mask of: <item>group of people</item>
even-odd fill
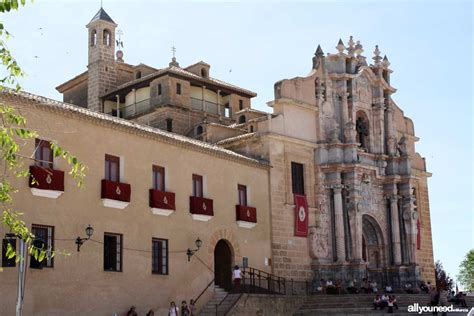
[[[173,300],[170,304],[169,310],[168,313],[169,316],[195,316],[197,315],[197,311],[195,305],[195,303],[193,299],[191,299],[189,305],[187,304],[186,300],[183,300],[180,307],[176,306],[176,304]],[[138,314],[135,306],[132,306],[129,310],[126,315],[129,316],[138,316]],[[154,316],[155,314],[154,310],[150,309],[146,314],[146,316]]]
[[[356,280],[351,280],[348,285],[345,289],[349,294],[356,294],[361,292],[368,293],[378,293],[379,291],[378,287],[377,282],[364,278],[362,281],[360,288],[356,287]],[[344,291],[343,281],[339,279],[334,282],[330,279],[326,280],[322,278],[318,287],[317,286],[317,291],[323,294],[342,294]],[[387,285],[385,289],[385,293],[393,293],[391,285]]]
[[[380,310],[384,310],[386,308],[388,309],[388,313],[393,313],[394,309],[398,310],[398,307],[395,295],[382,294],[382,295],[377,294],[375,298],[374,299],[373,306],[375,311],[378,307]]]

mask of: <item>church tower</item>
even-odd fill
[[[100,100],[100,96],[116,87],[117,71],[115,61],[115,30],[117,25],[105,11],[102,7],[86,26],[89,34],[88,49],[88,108],[95,111],[102,112],[102,105]]]

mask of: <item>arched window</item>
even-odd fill
[[[196,136],[202,135],[203,133],[203,128],[202,126],[198,126],[196,129]]]
[[[369,150],[369,146],[370,142],[369,141],[370,129],[369,122],[364,112],[361,111],[357,113],[356,125],[357,137],[357,142],[360,143],[360,147],[366,151],[368,152]]]
[[[246,121],[245,115],[243,115],[239,117],[239,124],[245,123]]]
[[[253,133],[254,132],[254,128],[252,124],[250,127],[250,132]]]
[[[202,68],[201,71],[201,76],[205,78],[207,78],[207,72],[205,68]]]
[[[90,44],[92,47],[96,46],[97,42],[97,32],[95,29],[91,31],[90,38]]]
[[[107,46],[110,46],[111,44],[111,34],[109,30],[105,29],[103,31],[103,44]]]

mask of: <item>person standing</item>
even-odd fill
[[[170,304],[170,306],[168,314],[170,316],[179,316],[178,311],[179,313],[179,309],[176,305],[174,301],[173,300]]]
[[[234,290],[238,292],[240,289],[241,280],[242,276],[242,273],[238,265],[235,265],[233,273],[234,289]]]
[[[197,314],[195,303],[194,299],[191,299],[190,302],[189,306],[190,316],[196,316]]]
[[[181,316],[189,316],[190,314],[190,312],[186,301],[184,300],[182,301],[181,310]]]

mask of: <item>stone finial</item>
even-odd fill
[[[342,39],[339,39],[338,45],[336,47],[337,51],[338,49],[339,54],[343,54],[343,53],[345,49],[345,47],[342,41]]]
[[[379,66],[381,64],[382,56],[381,58],[380,53],[381,53],[377,44],[375,47],[374,53],[373,51],[374,55],[375,56],[371,59],[373,59],[376,66]]]
[[[382,65],[387,68],[390,66],[390,63],[386,55],[385,54],[383,60]]]
[[[171,62],[169,64],[170,68],[172,66],[179,67],[179,63],[177,62],[176,57],[173,57]]]
[[[354,46],[355,42],[353,40],[353,36],[350,36],[350,38],[348,42],[348,49],[347,47],[348,53],[350,56],[354,56],[354,50],[355,52]]]
[[[357,41],[355,46],[354,53],[358,56],[359,56],[364,52],[363,47],[360,42],[361,41]]]
[[[319,44],[316,50],[315,55],[317,57],[324,57],[324,53],[320,45]]]

